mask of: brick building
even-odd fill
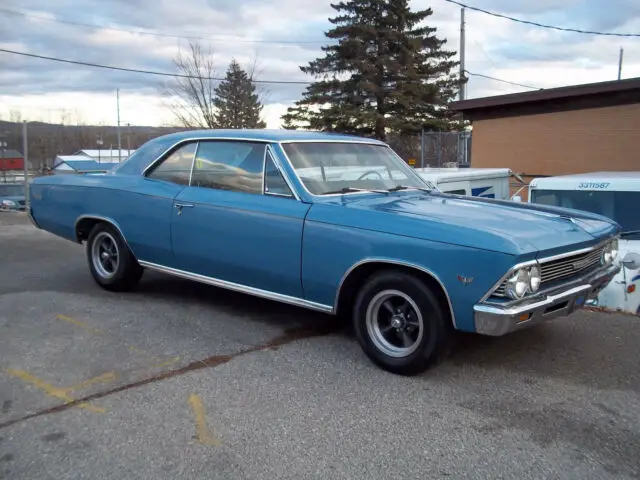
[[[640,170],[640,157],[636,154],[640,139],[640,77],[622,80],[580,85],[466,100],[452,103],[451,108],[462,113],[463,117],[472,122],[473,134],[471,153],[471,167],[506,167],[521,175],[527,183],[534,177],[579,173],[602,170],[617,171]]]
[[[0,148],[0,171],[6,172],[11,171],[18,170],[22,172],[24,167],[24,159],[22,154],[15,150],[10,149],[6,149]]]

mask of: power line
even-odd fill
[[[3,8],[0,8],[0,12],[11,15],[19,16],[58,23],[65,24],[94,29],[101,29],[166,38],[191,39],[209,40],[235,42],[253,43],[276,44],[299,46],[308,44],[310,45],[327,43],[324,41],[280,40],[272,40],[254,39],[243,37],[221,37],[205,36],[201,34],[187,35],[182,35],[156,32],[131,28],[126,28],[106,26],[86,23],[32,14],[20,11]]]
[[[119,71],[152,75],[181,78],[189,78],[218,81],[223,81],[223,78],[194,76],[184,74],[164,72],[113,66],[99,64],[88,62],[78,61],[59,58],[16,51],[0,48],[0,52],[62,63],[72,64]],[[533,89],[540,89],[540,88],[513,82],[465,70],[468,75],[481,77],[492,80],[517,86]],[[310,85],[313,82],[304,81],[266,80],[254,80],[255,83],[268,84]]]
[[[225,78],[207,77],[195,76],[183,74],[163,72],[112,66],[87,62],[64,59],[60,58],[15,51],[6,49],[0,48],[0,52],[8,53],[16,55],[52,61],[63,63],[80,65],[99,68],[135,73],[182,78],[190,78],[206,80],[223,81]],[[306,81],[264,80],[252,80],[256,83],[271,84],[309,85],[313,82]]]
[[[467,70],[464,72],[468,74],[468,75],[480,77],[500,82],[513,85],[531,89],[536,90],[542,90],[542,88],[518,83],[509,81],[494,77],[482,74],[476,73],[471,72]]]
[[[492,16],[509,20],[515,22],[550,29],[569,32],[602,36],[629,37],[640,37],[640,33],[619,33],[603,32],[569,28],[554,26],[520,19],[489,11],[476,7],[470,6],[454,0],[443,0],[467,9],[487,14]]]

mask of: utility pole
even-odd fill
[[[120,112],[119,93],[119,89],[116,90],[117,100],[117,132],[118,150],[118,154],[119,164],[121,161],[121,142],[120,121]]]
[[[128,156],[131,155],[131,127],[130,123],[127,123],[127,142],[128,152]]]
[[[460,58],[459,73],[460,77],[459,100],[461,101],[465,99],[465,94],[466,86],[463,79],[465,72],[465,9],[463,6],[461,9],[460,36]]]
[[[621,76],[623,60],[623,53],[624,51],[622,47],[620,47],[619,59],[618,74],[618,80],[621,80]]]
[[[28,144],[27,121],[23,120],[23,166],[25,189],[25,208],[29,211],[30,204],[29,195],[28,165]]]

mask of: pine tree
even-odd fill
[[[267,124],[259,118],[263,107],[256,92],[255,84],[249,76],[233,58],[226,73],[225,79],[216,87],[214,105],[216,110],[215,117],[215,123],[218,128],[232,128],[236,129],[265,128]]]
[[[312,61],[305,67],[300,67],[301,71],[319,79],[306,88],[302,98],[282,116],[284,128],[306,128],[370,136],[383,140],[390,134],[399,135],[414,134],[424,126],[431,130],[445,130],[451,127],[453,115],[446,107],[459,89],[460,79],[452,71],[459,63],[450,59],[457,53],[442,49],[446,41],[435,36],[436,28],[418,25],[434,13],[429,9],[411,12],[407,0],[349,0],[330,5],[340,14],[328,20],[336,26],[324,34],[330,39],[338,40],[338,44],[322,47],[325,55]]]

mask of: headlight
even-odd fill
[[[614,239],[606,245],[603,249],[601,256],[601,265],[608,265],[614,261],[618,254],[618,240]]]
[[[530,291],[533,293],[537,292],[540,287],[541,283],[541,274],[539,266],[532,266],[529,270],[529,275]]]
[[[16,205],[16,203],[11,200],[3,200],[2,203],[3,206],[10,207],[15,207]]]
[[[611,256],[612,260],[615,260],[617,258],[619,251],[619,245],[618,240],[616,237],[611,243]]]
[[[513,299],[522,299],[530,289],[530,278],[527,269],[519,269],[509,278],[507,280],[505,284],[505,291],[507,295]]]

